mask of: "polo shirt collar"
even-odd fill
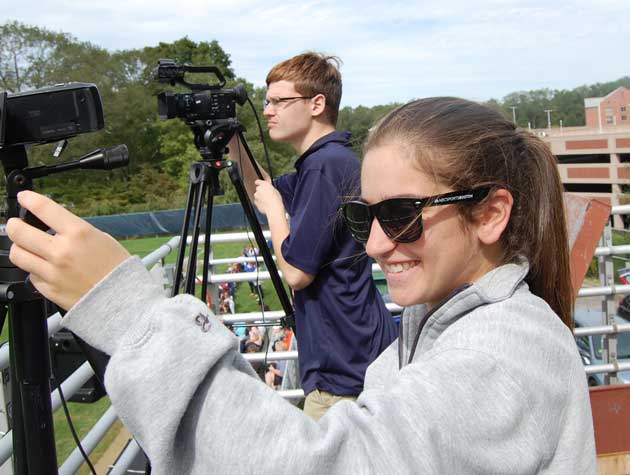
[[[296,160],[295,165],[296,170],[300,168],[305,159],[309,156],[329,143],[335,142],[347,147],[351,137],[351,133],[348,131],[334,131],[321,137],[317,140]]]

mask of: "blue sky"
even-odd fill
[[[0,21],[13,20],[71,34],[78,38],[112,50],[136,48],[174,40],[187,36],[195,41],[217,40],[230,55],[236,73],[261,86],[268,69],[277,62],[306,50],[316,50],[339,56],[343,60],[344,95],[341,106],[373,105],[437,95],[454,95],[476,100],[499,99],[511,92],[542,88],[571,89],[580,85],[614,80],[630,74],[627,58],[629,1],[625,0],[573,0],[569,1],[509,0],[442,0],[373,2],[348,0],[265,0],[205,0],[129,0],[122,2],[99,0],[20,0],[0,0]]]

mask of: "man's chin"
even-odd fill
[[[276,125],[276,126],[268,129],[268,132],[271,139],[278,142],[290,142],[290,139],[295,135],[290,133],[289,133]]]

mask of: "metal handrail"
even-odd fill
[[[618,362],[614,364],[612,363],[607,364],[593,365],[585,366],[585,371],[587,375],[595,374],[600,373],[617,373],[623,371],[630,371],[630,362],[624,362],[620,363]]]
[[[132,439],[127,445],[118,459],[112,469],[109,473],[109,475],[124,475],[127,473],[127,469],[131,464],[136,457],[141,453],[141,449],[135,440],[136,439]]]
[[[86,453],[91,453],[95,448],[118,418],[114,407],[110,406],[100,419],[94,425],[87,435],[82,439],[81,444]],[[59,475],[74,475],[85,461],[78,447],[73,450],[73,451],[59,468]]]
[[[577,337],[581,336],[602,335],[610,335],[623,333],[630,332],[630,323],[628,324],[619,324],[609,325],[595,326],[583,327],[577,328],[573,330],[573,334]]]

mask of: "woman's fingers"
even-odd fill
[[[82,226],[84,222],[62,206],[47,197],[31,191],[22,191],[17,196],[19,204],[33,214],[58,233],[62,233],[67,230],[77,226]]]
[[[47,276],[50,272],[50,264],[43,258],[33,253],[29,250],[14,242],[14,243],[11,247],[9,257],[13,264],[26,272],[40,276]]]
[[[6,230],[8,236],[12,242],[18,245],[22,248],[32,253],[45,259],[49,257],[49,251],[53,245],[53,236],[24,222],[21,218],[11,218],[7,223]]]
[[[18,198],[19,204],[57,232],[55,235],[48,234],[18,219],[11,219],[7,224],[7,234],[14,244],[11,249],[10,258],[13,263],[27,272],[31,273],[31,281],[42,294],[64,308],[69,308],[112,270],[129,256],[128,252],[112,237],[98,230],[53,201],[36,193],[28,191],[19,193]]]

